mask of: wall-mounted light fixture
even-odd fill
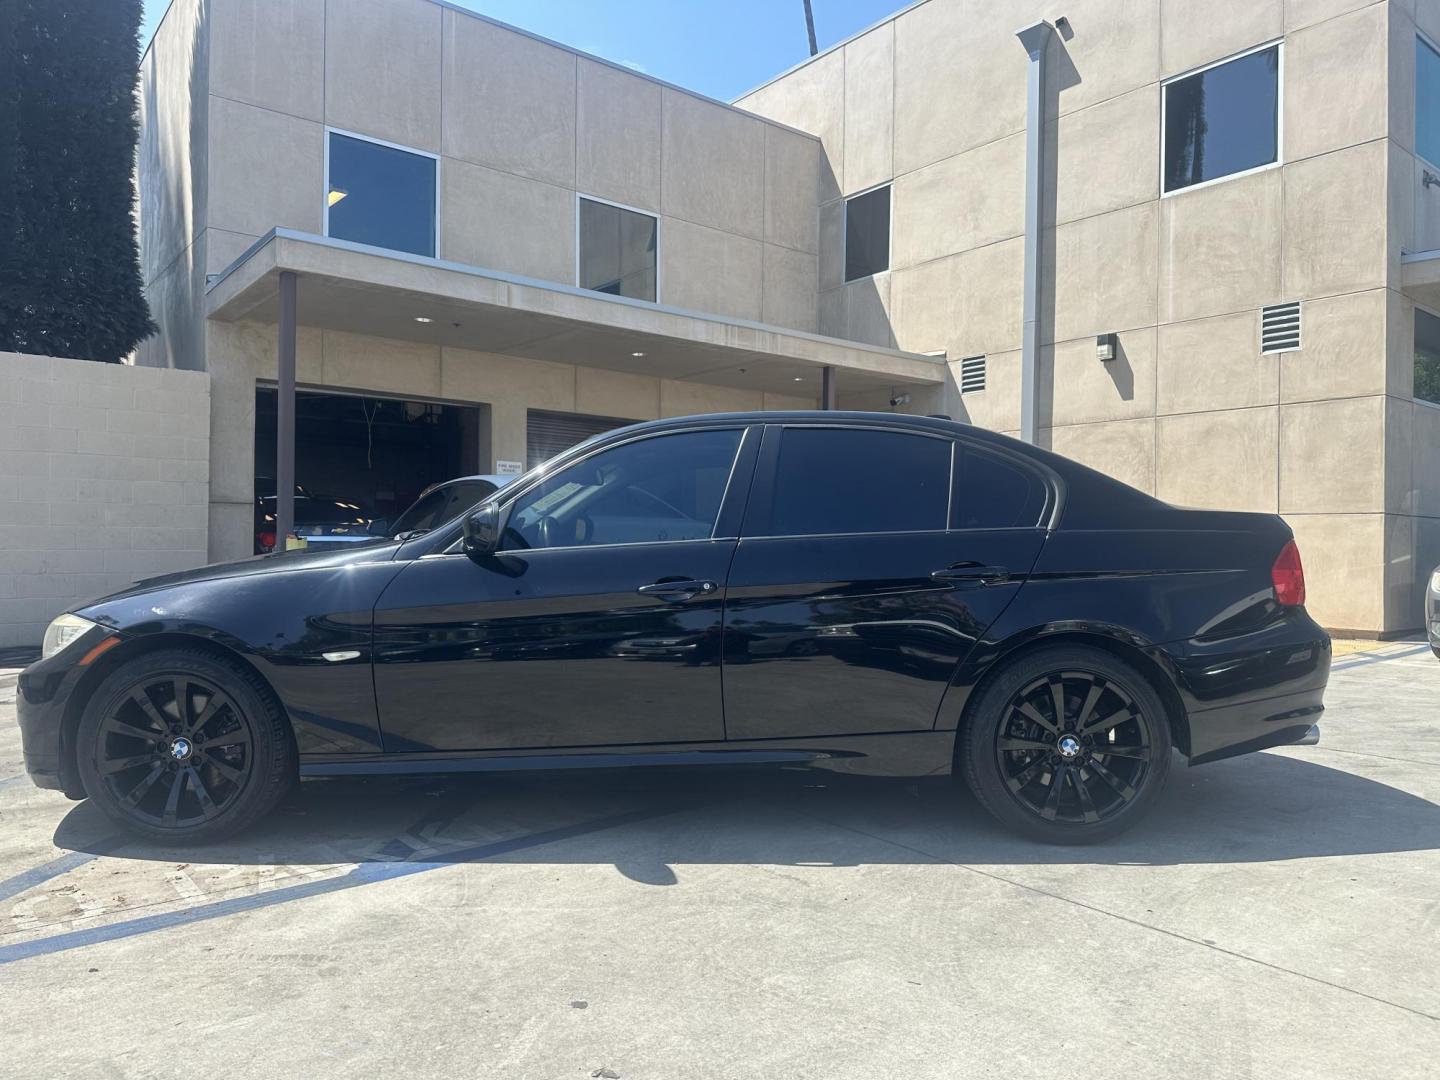
[[[1117,335],[1112,333],[1098,335],[1096,339],[1096,353],[1097,359],[1103,362],[1108,362],[1114,360],[1117,354]]]

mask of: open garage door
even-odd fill
[[[533,468],[580,442],[595,435],[637,422],[637,420],[538,410],[527,410],[527,469]]]
[[[296,530],[314,547],[361,541],[373,535],[366,523],[372,520],[391,522],[431,484],[481,472],[481,407],[298,390],[296,397]],[[275,538],[265,533],[265,497],[274,495],[277,393],[273,388],[261,387],[256,391],[255,460],[257,505],[256,551],[267,550]]]

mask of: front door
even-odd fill
[[[930,729],[955,668],[1017,592],[1037,558],[1045,533],[1035,526],[1047,502],[1041,479],[987,454],[974,455],[944,436],[871,427],[792,425],[768,427],[746,522],[730,573],[727,604],[725,693],[729,739],[863,734]],[[974,495],[977,480],[992,487],[1008,477],[1013,487],[982,504]],[[986,468],[1002,471],[986,482]]]
[[[458,553],[425,557],[409,565],[384,592],[375,611],[375,682],[385,749],[390,752],[538,748],[719,740],[724,738],[720,675],[720,644],[726,576],[735,547],[734,528],[749,481],[730,483],[745,429],[731,427],[649,436],[602,449],[510,497],[501,551],[478,561]]]

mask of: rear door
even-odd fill
[[[1043,477],[1001,456],[914,428],[813,423],[767,426],[747,517],[728,579],[723,686],[728,739],[875,733],[931,729],[946,686],[957,666],[1020,588],[1043,544],[1044,530],[1038,526],[1052,494]]]

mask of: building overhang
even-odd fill
[[[945,358],[855,343],[794,330],[616,297],[554,283],[278,228],[267,234],[207,285],[206,317],[219,321],[278,322],[280,273],[292,270],[298,277],[298,323],[320,328],[765,392],[816,396],[822,368],[832,368],[841,391],[941,384],[945,375]]]
[[[1440,311],[1440,249],[1420,252],[1401,254],[1401,285],[1403,293],[1411,299],[1432,310]]]

